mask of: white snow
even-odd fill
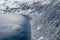
[[[41,40],[45,37],[42,36],[37,40]]]
[[[40,28],[41,27],[37,27],[38,31]]]
[[[0,1],[0,4],[4,4],[6,2],[4,1]]]
[[[42,5],[49,4],[50,4],[52,0],[40,0]]]

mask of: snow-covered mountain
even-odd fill
[[[2,29],[0,30],[3,30],[3,31],[0,31],[4,33],[5,34],[0,36],[2,36],[2,40],[5,36],[6,35],[8,34],[6,33],[7,31],[9,35],[10,33],[9,37],[11,37],[7,39],[11,40],[16,40],[14,39],[18,40],[16,39],[21,40],[25,40],[23,39],[25,36],[26,38],[27,33],[29,35],[28,31],[31,31],[31,40],[60,40],[60,20],[59,22],[60,18],[60,1],[58,0],[0,0],[0,27],[9,26],[5,29],[4,27],[4,30]],[[11,38],[13,34],[14,34],[15,37],[17,38],[13,39],[14,38],[11,39]],[[22,39],[18,39],[22,36],[23,35],[23,37]],[[13,33],[17,33],[19,36],[19,38],[16,34]],[[23,32],[23,33],[22,35],[21,33]],[[18,29],[17,31],[15,30]],[[20,33],[21,35],[19,35]],[[13,31],[15,32],[12,32]]]

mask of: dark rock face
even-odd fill
[[[57,1],[59,0],[55,1],[57,0],[53,0],[51,3],[46,6],[45,6],[40,10],[44,10],[41,12],[40,12],[39,16],[37,16],[33,23],[34,23],[32,26],[33,29],[32,33],[35,33],[31,35],[33,35],[32,38],[33,36],[32,40],[38,40],[36,39],[41,40],[60,40],[60,2]],[[42,15],[41,16],[41,14],[42,14]],[[40,28],[37,28],[38,27]]]

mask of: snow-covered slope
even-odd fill
[[[2,26],[4,27],[5,26],[9,26],[5,29],[3,29],[5,30],[1,29],[2,30],[4,30],[0,32],[3,32],[4,35],[0,35],[2,36],[7,35],[7,31],[8,33],[9,34],[14,35],[12,34],[17,35],[13,33],[16,33],[16,30],[14,29],[19,29],[19,27],[20,29],[24,31],[21,32],[25,32],[25,30],[23,30],[25,28],[25,27],[23,27],[22,28],[23,29],[20,28],[21,26],[19,26],[24,24],[24,26],[28,25],[29,25],[30,29],[31,27],[30,31],[31,29],[31,40],[60,40],[60,36],[59,38],[60,34],[59,32],[60,28],[59,25],[60,27],[60,20],[59,22],[60,18],[60,13],[59,15],[60,11],[60,1],[58,0],[0,0],[0,26],[2,29]],[[30,16],[31,20],[29,18]],[[29,21],[30,24],[28,24]],[[29,27],[27,26],[26,28]],[[15,32],[12,32],[13,31]]]

